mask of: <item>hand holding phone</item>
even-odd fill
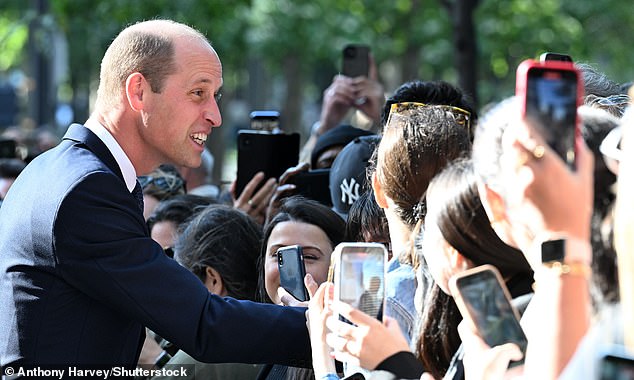
[[[520,98],[522,106],[522,116],[535,123],[540,134],[553,150],[573,169],[575,168],[575,138],[579,131],[577,113],[577,109],[581,104],[583,93],[583,87],[579,73],[572,63],[552,60],[538,62],[531,60],[525,60],[518,66],[516,81],[516,95]]]
[[[526,351],[527,339],[519,323],[519,314],[510,302],[510,295],[497,269],[491,265],[484,265],[459,273],[451,278],[449,284],[452,295],[463,317],[491,348],[506,343],[516,343],[524,355]],[[519,362],[513,362],[513,366]]]
[[[307,301],[309,298],[308,292],[304,285],[304,278],[306,274],[304,261],[302,247],[297,245],[281,247],[277,250],[278,266],[280,282],[280,286],[290,293],[294,297],[300,301]]]
[[[334,288],[334,300],[346,303],[381,321],[384,307],[385,291],[385,274],[387,258],[387,252],[383,244],[375,243],[340,243],[333,252]]]

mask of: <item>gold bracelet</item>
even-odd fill
[[[590,278],[592,271],[591,267],[587,263],[579,262],[574,262],[564,263],[557,261],[547,262],[542,264],[545,269],[548,269],[548,271],[555,274],[559,276],[565,275],[576,276],[583,276],[586,278]]]

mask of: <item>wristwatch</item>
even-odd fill
[[[559,262],[563,262],[565,254],[566,239],[558,239],[556,240],[548,240],[541,243],[541,259],[542,263]]]
[[[156,369],[160,369],[164,367],[167,362],[171,359],[171,355],[167,352],[166,351],[162,351],[156,359],[154,364],[154,368]]]

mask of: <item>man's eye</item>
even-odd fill
[[[202,97],[204,92],[201,90],[195,90],[191,93],[194,94],[196,96]]]
[[[214,94],[214,97],[217,104],[220,101],[222,97],[222,93],[218,93]]]

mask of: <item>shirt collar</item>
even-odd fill
[[[85,127],[95,133],[106,146],[114,157],[123,175],[126,186],[131,193],[136,185],[137,178],[135,169],[130,160],[116,140],[112,135],[101,123],[94,119],[90,118],[84,123]]]

